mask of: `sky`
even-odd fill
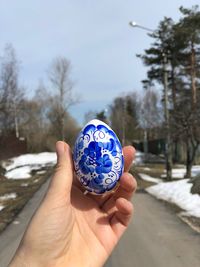
[[[112,102],[115,97],[132,92],[142,92],[142,87],[141,80],[145,79],[146,75],[146,69],[136,55],[143,52],[144,49],[149,47],[152,41],[145,31],[138,28],[132,28],[127,24],[131,21],[135,21],[139,24],[152,29],[156,28],[160,20],[165,16],[171,17],[176,21],[180,17],[180,13],[178,9],[182,4],[185,8],[199,3],[198,1],[188,0],[170,0],[166,1],[154,0],[142,0],[138,1],[130,0],[103,0],[99,1],[89,0],[53,0],[0,0],[0,56],[4,48],[7,43],[12,43],[16,51],[17,56],[21,63],[20,76],[20,82],[26,89],[27,95],[32,96],[37,88],[40,80],[47,81],[47,71],[53,59],[59,56],[65,56],[71,63],[72,67],[70,77],[74,84],[74,93],[80,96],[81,102],[70,108],[71,115],[77,120],[79,124],[83,124],[85,113],[91,110],[98,112],[107,108]]]

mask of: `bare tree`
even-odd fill
[[[150,88],[147,88],[144,93],[140,100],[138,102],[138,123],[139,127],[143,129],[144,135],[144,152],[147,153],[148,151],[148,132],[151,129],[158,127],[163,121],[163,113],[161,108],[161,104],[159,107],[159,98],[157,93],[154,89]]]
[[[19,63],[16,57],[15,51],[12,45],[8,44],[5,48],[3,57],[1,58],[0,71],[0,113],[1,123],[0,127],[2,132],[5,133],[10,130],[14,129],[17,137],[19,137],[18,116],[19,111],[22,100],[23,102],[24,91],[19,85]]]
[[[150,129],[156,127],[162,123],[164,118],[163,117],[163,113],[160,102],[158,94],[154,89],[150,88],[146,90],[145,90],[144,94],[138,102],[138,120],[139,126],[143,129]]]
[[[138,132],[136,128],[137,124],[136,109],[137,98],[137,94],[133,93],[131,93],[124,96],[120,96],[114,99],[113,103],[110,105],[109,109],[111,126],[118,136],[123,145],[127,144],[132,142],[133,140],[138,138]]]
[[[56,121],[56,125],[58,132],[58,138],[62,139],[63,141],[65,135],[64,132],[64,121],[69,107],[77,103],[78,102],[78,98],[74,96],[73,91],[73,85],[70,79],[70,75],[71,65],[69,61],[64,57],[57,57],[53,62],[50,68],[49,75],[50,82],[53,89],[53,95],[51,99],[51,103],[52,109],[54,112],[55,117]],[[54,122],[55,124],[55,119]]]

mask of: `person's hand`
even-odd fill
[[[83,195],[84,190],[80,185],[76,177],[73,177],[73,166],[70,148],[66,143],[60,141],[56,143],[57,159],[57,165],[55,173],[52,179],[47,193],[38,209],[31,220],[17,251],[9,267],[21,267],[25,266],[32,267],[94,267],[99,267],[103,265],[129,224],[133,211],[133,207],[130,201],[132,195],[136,188],[136,182],[132,175],[128,173],[134,157],[134,149],[130,146],[124,148],[123,150],[125,161],[125,170],[120,180],[120,185],[114,192],[101,196],[96,196],[91,194]]]

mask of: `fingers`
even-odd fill
[[[120,180],[120,186],[117,193],[118,194],[120,195],[120,192],[121,190],[131,194],[134,193],[137,187],[137,183],[134,177],[129,173],[125,172],[122,176]]]
[[[133,207],[132,203],[127,200],[123,198],[119,198],[116,202],[117,211],[114,214],[110,221],[110,224],[114,232],[119,239],[120,237],[126,229],[131,219],[133,212]]]
[[[129,171],[132,164],[133,160],[135,156],[135,151],[134,147],[130,146],[126,146],[123,148],[124,160],[125,160],[124,165],[124,171],[127,172]]]
[[[103,203],[102,208],[109,216],[112,216],[114,212],[116,212],[117,209],[116,204],[116,200],[119,198],[123,198],[127,200],[130,200],[137,187],[137,184],[135,179],[131,174],[126,172],[126,173],[123,174],[120,180],[120,185],[116,192],[108,199]]]
[[[60,196],[70,197],[70,193],[72,184],[73,174],[73,165],[72,161],[71,152],[69,145],[64,142],[60,141],[59,140],[56,144],[57,161],[57,165],[55,171],[55,172],[52,178],[49,189],[49,193],[54,193],[62,195]]]

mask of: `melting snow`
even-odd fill
[[[2,205],[0,205],[0,211],[4,209],[4,206]]]
[[[4,162],[3,166],[6,170],[5,177],[9,178],[10,179],[26,179],[31,177],[31,171],[34,170],[40,170],[42,167],[51,166],[55,165],[56,161],[56,153],[50,152],[41,152],[43,153],[33,154],[27,154],[21,155],[17,157],[12,158],[8,161]]]
[[[186,172],[186,168],[182,167],[184,168],[177,168],[172,169],[172,177],[177,179],[181,179],[185,177],[184,176]],[[192,177],[196,176],[196,175],[200,174],[200,166],[198,165],[194,165],[192,168]],[[165,173],[160,176],[164,178],[166,177],[166,170]]]
[[[185,180],[181,180],[172,182],[160,183],[156,185],[150,187],[146,189],[147,192],[155,196],[159,199],[165,200],[169,202],[174,203],[184,210],[185,210],[184,215],[191,216],[200,217],[200,196],[196,194],[191,194],[190,191],[192,184],[188,183],[189,179],[183,179]]]
[[[15,193],[8,193],[10,194],[5,194],[1,196],[0,197],[0,201],[2,201],[16,198],[17,196],[17,194]]]
[[[164,182],[162,180],[158,178],[154,178],[148,175],[143,173],[139,173],[140,176],[143,180],[152,182],[157,183],[159,183]]]

